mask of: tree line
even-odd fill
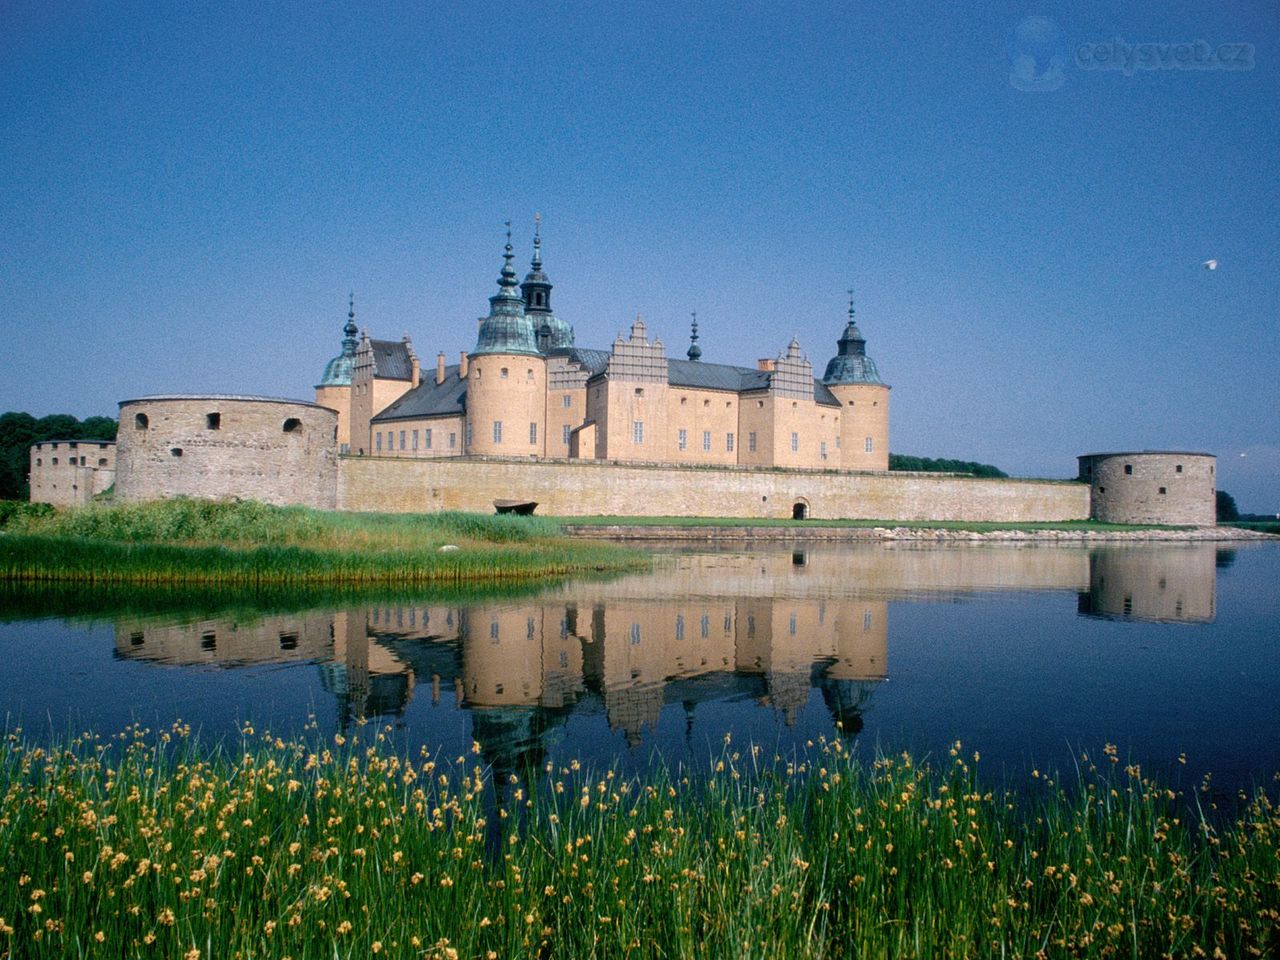
[[[889,470],[896,471],[942,472],[968,474],[979,477],[1005,478],[1009,475],[993,465],[969,461],[942,458],[938,459],[889,453]]]
[[[29,413],[10,411],[0,415],[0,499],[25,500],[29,498],[29,451],[32,444],[47,440],[116,440],[118,423],[113,417],[91,416],[82,421],[70,414],[54,414],[37,419]]]

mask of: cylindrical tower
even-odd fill
[[[513,265],[509,229],[503,267],[498,282],[500,291],[490,298],[491,309],[488,317],[481,321],[476,346],[469,358],[466,403],[466,453],[470,455],[541,457],[545,449],[546,362],[538,347],[532,323],[526,316],[524,302],[519,294]]]
[[[850,299],[848,324],[837,342],[838,353],[828,363],[823,382],[840,403],[840,464],[847,469],[877,471],[887,471],[889,459],[889,392],[891,388],[882,381],[874,360],[866,355],[866,343],[854,321],[854,306]]]
[[[1143,451],[1084,455],[1079,457],[1079,479],[1091,484],[1091,518],[1099,521],[1126,524],[1214,525],[1216,521],[1216,457],[1206,453],[1167,451]]]

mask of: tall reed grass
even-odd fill
[[[802,755],[781,759],[730,743],[702,772],[658,771],[641,781],[572,764],[544,767],[495,783],[477,757],[400,756],[384,731],[365,727],[363,739],[288,743],[244,728],[244,742],[232,750],[202,750],[180,724],[156,737],[136,728],[107,741],[92,733],[44,747],[11,733],[0,758],[0,952],[15,957],[483,957],[1054,957],[1271,956],[1280,944],[1280,814],[1265,790],[1241,797],[1239,809],[1219,822],[1107,753],[1095,765],[1086,758],[1069,790],[1038,773],[1021,799],[984,786],[960,744],[934,769],[902,756],[860,761],[839,741],[820,741]]]
[[[10,516],[0,538],[0,580],[35,582],[65,581],[99,584],[189,585],[223,583],[255,588],[310,584],[453,584],[551,577],[591,570],[635,567],[644,564],[640,554],[561,538],[559,526],[545,518],[447,513],[426,515],[349,514],[244,502],[181,500],[61,511],[29,511]],[[440,553],[446,544],[459,549]]]

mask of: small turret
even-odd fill
[[[687,352],[687,356],[690,361],[696,362],[700,360],[702,351],[698,344],[699,337],[696,310],[691,313],[692,318],[690,344]]]
[[[475,357],[490,354],[517,354],[540,355],[533,325],[526,316],[524,301],[517,291],[516,275],[511,263],[513,257],[511,241],[510,221],[506,221],[507,241],[504,254],[504,263],[498,280],[499,292],[490,298],[490,313],[480,324],[476,345],[471,355]]]

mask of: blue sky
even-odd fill
[[[684,353],[690,311],[698,310],[705,360],[751,364],[798,336],[820,375],[845,319],[845,289],[852,286],[867,347],[894,388],[891,445],[896,452],[981,459],[1023,476],[1070,476],[1078,453],[1147,448],[1206,450],[1220,456],[1220,482],[1246,510],[1280,510],[1280,72],[1280,17],[1273,3],[961,4],[914,10],[887,4],[163,3],[10,0],[0,6],[0,207],[6,224],[0,250],[0,409],[113,415],[117,400],[148,393],[218,391],[309,397],[327,359],[338,351],[348,291],[355,290],[359,325],[386,339],[409,332],[424,360],[470,348],[500,264],[503,219],[514,220],[520,272],[527,266],[534,211],[540,211],[554,304],[585,346],[604,346],[639,313],[676,354]],[[1098,65],[1118,45],[1148,44],[1149,63],[1127,71]],[[1176,45],[1203,42],[1188,55],[1213,58],[1180,65]]]

